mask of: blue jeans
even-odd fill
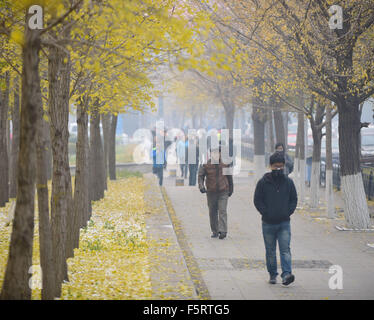
[[[188,164],[180,164],[181,172],[181,177],[187,178],[188,168]]]
[[[189,185],[192,186],[196,185],[196,181],[197,175],[198,164],[189,164],[189,173],[190,171],[189,180]]]
[[[266,252],[266,261],[267,271],[269,272],[270,276],[274,276],[278,275],[277,270],[276,247],[277,240],[279,247],[282,272],[281,276],[282,278],[288,274],[291,274],[291,259],[290,244],[291,234],[290,221],[286,221],[278,224],[269,224],[262,221],[262,228]]]

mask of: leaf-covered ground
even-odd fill
[[[62,287],[62,294],[61,299],[149,299],[153,296],[150,277],[149,247],[156,245],[167,250],[167,243],[152,243],[146,236],[144,190],[145,186],[143,177],[134,176],[114,181],[108,181],[108,189],[105,194],[105,198],[93,203],[93,210],[91,219],[86,228],[81,229],[79,249],[75,249],[73,258],[68,259],[69,282],[65,282]],[[8,255],[11,229],[12,224],[7,226],[7,214],[10,207],[10,202],[6,207],[0,209],[0,287],[2,284]],[[35,226],[33,256],[33,266],[39,266],[39,251],[38,222],[36,217]],[[32,299],[40,299],[40,290],[37,285],[32,294]],[[33,280],[38,280],[38,274],[35,274]]]
[[[149,274],[148,243],[146,237],[144,199],[144,179],[137,177],[108,182],[108,189],[103,199],[94,203],[92,215],[87,228],[81,230],[80,241],[80,248],[74,250],[75,257],[68,260],[69,282],[63,283],[61,299],[146,299],[151,297],[152,291]]]

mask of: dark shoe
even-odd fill
[[[219,239],[224,239],[226,237],[226,233],[219,233]]]
[[[270,278],[269,283],[272,284],[276,284],[277,282],[276,277],[278,276],[274,275],[276,276],[270,276]]]
[[[217,233],[213,233],[211,236],[211,238],[217,238],[219,234]]]
[[[287,274],[283,279],[282,284],[286,286],[292,283],[293,281],[294,283],[295,277],[293,274]]]

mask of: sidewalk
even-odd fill
[[[291,218],[291,228],[292,232],[291,249],[295,282],[288,287],[283,287],[278,276],[278,284],[274,285],[267,284],[268,276],[264,262],[265,252],[261,228],[261,219],[253,204],[254,181],[252,176],[248,176],[248,171],[244,171],[239,175],[234,177],[234,195],[229,199],[228,212],[228,237],[224,240],[210,238],[209,220],[206,196],[200,193],[197,187],[187,186],[189,181],[185,179],[185,186],[175,186],[175,179],[165,171],[164,184],[167,195],[170,200],[195,260],[199,267],[204,281],[212,299],[374,299],[374,248],[369,247],[366,243],[374,243],[374,233],[364,233],[337,231],[335,225],[344,225],[344,219],[329,220],[317,217],[326,214],[320,212],[315,214],[298,209]],[[343,269],[343,290],[330,290],[328,283],[333,274],[328,273],[330,265],[340,265]],[[280,273],[280,264],[277,265]]]
[[[171,221],[162,196],[156,177],[152,174],[145,174],[144,177],[146,181],[147,188],[145,191],[146,217],[147,238],[152,242],[149,249],[152,291],[152,299],[166,299],[170,300],[189,299],[198,299],[195,288],[188,271],[182,250],[179,244]]]

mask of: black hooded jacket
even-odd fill
[[[296,208],[297,204],[297,193],[292,179],[282,174],[280,178],[274,180],[271,173],[267,173],[257,183],[254,195],[254,204],[256,208],[260,213],[264,222],[271,224],[276,224],[290,220],[290,215],[292,215]]]

